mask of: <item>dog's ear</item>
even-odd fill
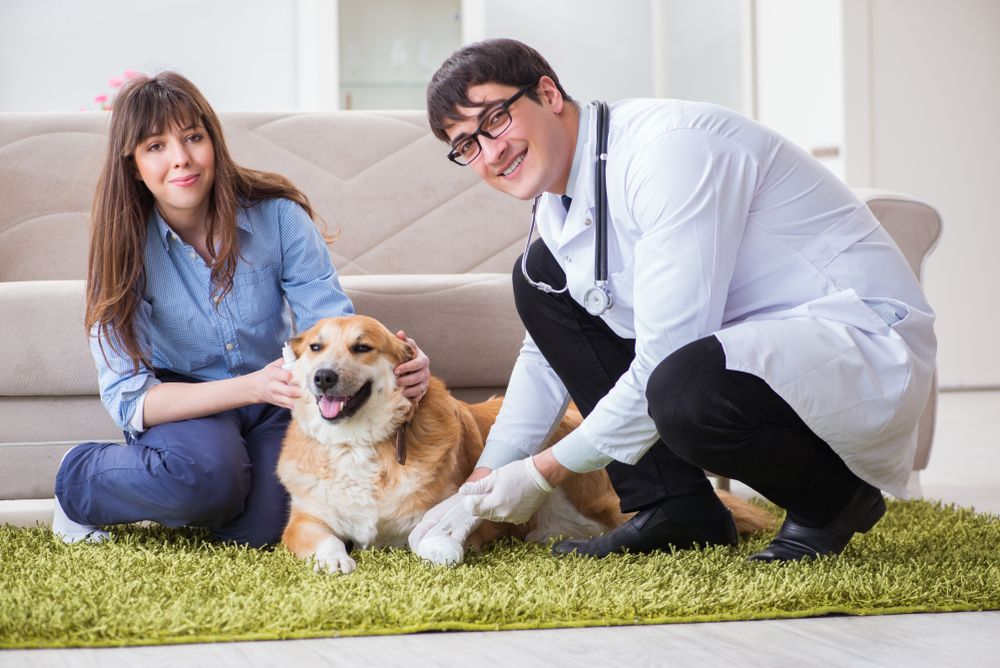
[[[397,363],[400,364],[407,362],[415,358],[415,351],[407,342],[402,340],[395,335],[391,335],[391,340],[393,343],[393,351],[397,359]]]
[[[292,338],[289,342],[290,347],[296,358],[301,356],[305,349],[306,332],[303,332]]]

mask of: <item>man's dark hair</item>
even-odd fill
[[[456,111],[458,107],[478,107],[478,102],[470,100],[467,93],[470,87],[481,84],[492,83],[521,87],[536,83],[543,76],[550,77],[565,100],[573,100],[563,89],[556,74],[543,56],[534,49],[516,40],[499,38],[481,41],[463,47],[451,55],[432,77],[427,89],[427,105],[429,125],[434,135],[447,143],[446,127],[465,118]],[[525,93],[532,101],[539,102],[539,96],[534,88]]]

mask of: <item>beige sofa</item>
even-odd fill
[[[530,206],[489,190],[468,170],[460,169],[445,159],[446,148],[430,135],[422,112],[340,112],[323,114],[234,113],[222,115],[229,150],[240,164],[283,173],[307,193],[330,232],[340,232],[329,250],[357,310],[410,333],[430,355],[433,370],[462,398],[473,399],[503,391],[523,334],[513,306],[508,274],[523,246]],[[81,440],[121,440],[121,435],[99,401],[95,367],[88,350],[82,323],[90,205],[106,142],[107,115],[98,111],[54,114],[0,114],[0,348],[5,352],[0,358],[0,522],[41,519],[49,515],[46,501],[33,505],[23,500],[51,498],[56,467],[64,450]],[[936,240],[941,226],[935,210],[909,198],[871,191],[859,192],[901,245],[918,277],[923,259]],[[934,399],[932,395],[923,422],[915,470],[926,468],[933,429]]]

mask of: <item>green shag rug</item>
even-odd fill
[[[355,554],[359,569],[349,576],[322,575],[283,549],[259,550],[214,544],[203,531],[131,526],[116,528],[112,542],[96,545],[66,545],[55,540],[47,529],[0,528],[0,644],[1,648],[111,646],[392,634],[439,630],[492,630],[789,618],[836,614],[863,615],[1000,609],[1000,517],[925,501],[889,502],[889,512],[869,534],[857,535],[841,556],[785,565],[750,563],[744,557],[766,545],[771,534],[754,536],[735,547],[603,559],[553,558],[542,545],[501,542],[455,568],[431,567],[406,550],[366,550]]]

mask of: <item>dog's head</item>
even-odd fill
[[[399,339],[375,319],[363,315],[323,319],[308,330],[291,340],[290,344],[296,359],[292,370],[294,382],[303,393],[292,412],[302,427],[315,438],[324,442],[330,437],[344,438],[379,439],[394,429],[394,425],[409,409],[410,405],[397,386],[394,367],[413,358],[414,353],[407,343]],[[336,426],[350,426],[352,432],[361,429],[355,436],[337,433]]]

